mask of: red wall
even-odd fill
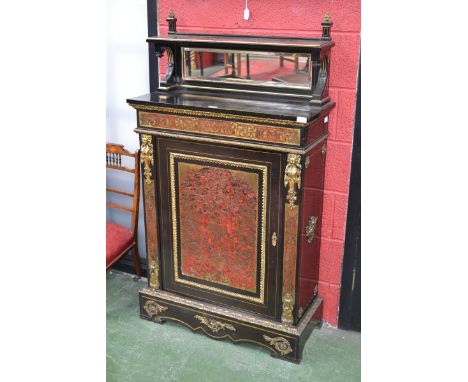
[[[333,326],[337,326],[344,238],[345,232],[354,119],[357,75],[360,41],[360,0],[299,0],[295,1],[279,0],[249,0],[250,18],[247,22],[243,19],[244,0],[159,0],[160,31],[164,36],[167,32],[167,24],[165,19],[172,7],[177,18],[177,31],[185,32],[239,34],[272,35],[307,37],[321,36],[321,17],[328,12],[333,16],[332,38],[336,44],[332,51],[331,65],[330,96],[338,104],[330,116],[329,128],[331,133],[327,147],[327,155],[321,249],[319,293],[324,299],[324,320]]]

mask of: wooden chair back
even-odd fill
[[[107,203],[107,207],[129,212],[131,215],[131,225],[130,229],[135,237],[138,229],[138,215],[140,191],[140,153],[138,149],[133,153],[126,150],[123,145],[118,144],[106,143],[106,167],[112,169],[132,173],[134,178],[133,185],[133,193],[113,188],[106,188],[106,192],[108,192],[123,195],[133,199],[131,208],[112,203]],[[134,167],[132,168],[122,165],[122,156],[131,157],[134,159]]]

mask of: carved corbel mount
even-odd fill
[[[166,49],[166,48],[160,46],[156,46],[155,48],[155,52],[158,58],[162,58]]]
[[[169,82],[171,82],[173,77],[174,71],[174,57],[172,49],[167,47],[156,46],[155,48],[155,52],[158,57],[161,58],[163,57],[165,52],[167,53],[167,66],[164,81]]]
[[[318,75],[317,82],[314,89],[313,94],[317,99],[321,99],[327,96],[328,94],[329,75],[330,53],[323,54],[320,58],[320,62],[317,62],[313,65],[315,66],[315,70],[319,69]]]
[[[290,209],[294,208],[297,198],[297,194],[296,187],[298,191],[301,187],[301,159],[300,155],[294,154],[288,154],[286,169],[285,168],[284,186],[288,188],[287,198]]]

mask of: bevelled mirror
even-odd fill
[[[312,84],[311,58],[310,54],[302,53],[293,53],[250,51],[197,48],[182,48],[183,54],[183,80],[226,82],[278,87],[310,89]]]

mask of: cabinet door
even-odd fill
[[[279,201],[281,172],[281,154],[229,147],[222,145],[189,142],[182,140],[159,138],[156,146],[160,198],[162,250],[162,289],[186,295],[204,301],[242,309],[275,318],[280,316],[280,285],[281,271],[278,259],[279,235],[281,208]]]

